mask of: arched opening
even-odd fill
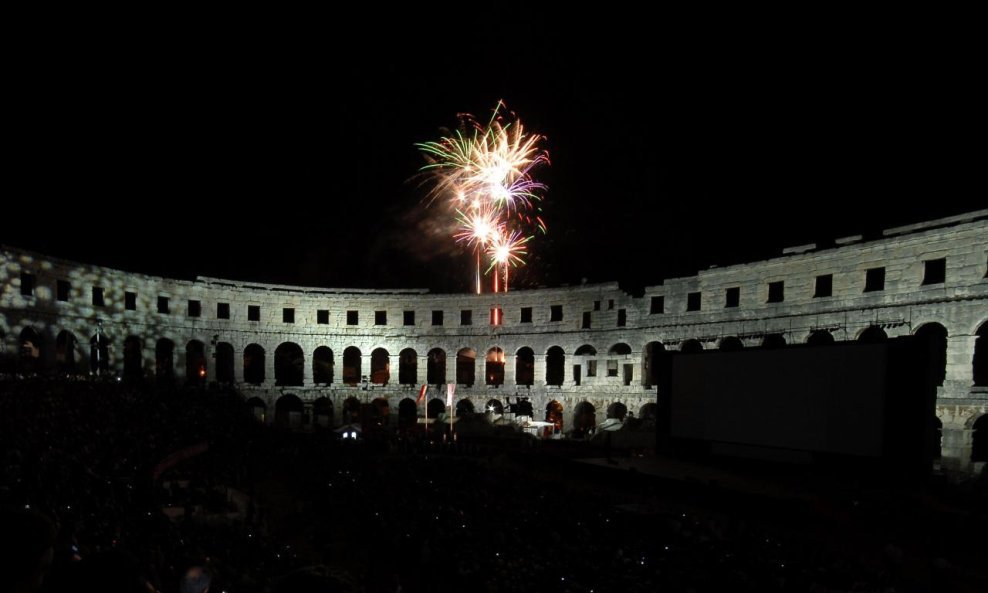
[[[445,408],[445,405],[442,399],[434,398],[429,400],[427,406],[427,412],[428,418],[434,419],[444,412]]]
[[[417,425],[417,406],[414,400],[410,398],[403,398],[399,403],[398,415],[399,425],[402,427],[406,428]]]
[[[493,414],[502,415],[504,411],[503,403],[496,399],[492,399],[487,402],[485,407],[485,411]]]
[[[624,343],[617,343],[610,348],[608,352],[609,355],[623,356],[630,355],[632,351],[630,346]]]
[[[943,325],[934,322],[922,325],[915,334],[923,343],[927,356],[929,376],[934,385],[942,386],[946,376],[947,350],[947,330]]]
[[[534,352],[532,348],[528,347],[521,347],[516,354],[516,385],[532,386],[534,383]]]
[[[371,403],[371,408],[374,417],[373,419],[375,426],[382,429],[388,425],[390,414],[390,406],[388,400],[382,397],[377,397]]]
[[[584,377],[597,377],[597,370],[596,349],[587,343],[577,348],[574,353],[573,372],[573,380],[575,385],[582,385]]]
[[[349,385],[356,385],[361,381],[362,371],[362,358],[361,351],[356,347],[352,346],[345,349],[343,355],[343,383]]]
[[[244,362],[243,370],[244,382],[249,384],[260,385],[265,381],[265,351],[259,344],[249,344],[245,349],[243,354]]]
[[[646,344],[644,350],[644,362],[643,383],[645,387],[650,387],[659,384],[661,373],[662,359],[665,355],[665,346],[660,342],[654,341]]]
[[[563,349],[558,346],[551,346],[546,353],[546,385],[556,386],[560,386],[564,383],[565,369],[565,355]]]
[[[227,384],[231,384],[235,382],[235,363],[234,365],[235,353],[234,348],[232,344],[225,342],[218,342],[215,347],[216,370],[215,368],[216,380],[220,383]]]
[[[622,375],[622,383],[625,385],[630,385],[633,377],[633,365],[623,361],[619,357],[628,357],[632,352],[630,346],[624,343],[617,343],[610,348],[608,352],[609,358],[607,361],[607,377],[618,377],[620,372]]]
[[[167,338],[161,338],[156,342],[155,351],[155,378],[158,383],[167,383],[174,380],[174,342]]]
[[[465,417],[472,416],[475,412],[474,406],[471,400],[467,398],[464,398],[457,401],[455,409],[456,417]]]
[[[595,407],[587,401],[578,403],[574,411],[574,430],[578,436],[584,435],[593,429],[596,425],[596,414]]]
[[[680,351],[685,354],[696,354],[701,353],[705,350],[702,345],[698,340],[694,339],[691,339],[683,341],[680,347]]]
[[[859,336],[858,341],[864,343],[880,343],[887,340],[887,335],[885,331],[879,327],[873,325],[864,330]]]
[[[22,372],[29,373],[33,373],[40,372],[42,365],[42,339],[40,333],[31,327],[25,327],[20,333],[19,342],[20,348],[19,353]]]
[[[744,347],[742,341],[737,337],[732,336],[721,339],[719,349],[724,352],[741,351]]]
[[[472,386],[475,381],[475,364],[476,352],[471,348],[462,348],[457,353],[456,370],[457,384]]]
[[[246,404],[255,419],[259,422],[263,424],[266,418],[266,404],[260,397],[252,397],[247,400]]]
[[[972,362],[973,381],[975,386],[984,387],[988,386],[988,321],[981,325],[976,334],[977,335]]]
[[[786,347],[786,341],[784,335],[780,333],[773,333],[765,335],[762,341],[761,347],[767,349],[776,349]]]
[[[316,384],[332,384],[333,380],[334,367],[333,352],[328,346],[320,346],[314,351],[313,358],[313,382]]]
[[[389,352],[383,348],[375,348],[371,354],[371,383],[379,385],[386,385],[390,379],[390,359]]]
[[[545,412],[545,421],[553,423],[554,426],[552,432],[561,432],[563,428],[563,414],[564,412],[562,404],[555,400],[552,400],[547,404]]]
[[[399,383],[402,385],[413,385],[417,383],[417,352],[413,349],[407,348],[400,351],[399,356]]]
[[[441,385],[446,383],[446,354],[444,350],[436,348],[429,351],[427,355],[427,383],[431,385]]]
[[[612,402],[606,409],[606,418],[611,419],[617,419],[623,422],[626,417],[628,412],[627,407],[623,402]]]
[[[832,334],[826,330],[815,330],[810,333],[806,344],[816,346],[832,344],[836,341],[835,340]]]
[[[123,352],[124,364],[124,378],[128,380],[137,380],[143,378],[143,340],[136,336],[128,336],[124,341],[124,348]]]
[[[318,427],[327,428],[333,426],[333,417],[334,413],[332,401],[326,397],[319,397],[313,403],[313,407],[314,425]]]
[[[342,418],[343,424],[349,424],[358,423],[360,416],[360,402],[356,397],[350,396],[344,400],[342,408]],[[346,355],[344,352],[344,358]]]
[[[79,365],[79,361],[84,359],[83,353],[78,351],[79,347],[78,342],[74,334],[64,329],[57,335],[55,345],[55,357],[56,367],[60,372],[65,373],[74,374],[80,371]],[[127,342],[125,342],[125,371],[126,365]],[[138,360],[138,372],[140,369],[140,360]],[[131,336],[128,340],[137,339]],[[139,350],[137,355],[140,356]]]
[[[505,359],[503,350],[498,347],[494,347],[487,352],[486,359],[485,381],[487,385],[503,385],[504,381],[504,371]]]
[[[304,355],[301,347],[297,344],[289,342],[281,343],[276,349],[275,354],[275,381],[277,386],[303,386],[304,359]]]
[[[186,344],[186,383],[193,385],[200,385],[205,383],[207,373],[205,351],[205,347],[202,341],[192,340]]]
[[[292,394],[285,394],[278,398],[276,402],[275,419],[275,426],[284,429],[297,429],[302,427],[302,416],[304,409],[303,402],[296,396]],[[276,361],[277,359],[277,350],[276,352]]]
[[[988,414],[979,417],[973,425],[971,462],[988,462]]]

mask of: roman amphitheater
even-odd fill
[[[674,352],[732,351],[918,335],[929,339],[938,353],[936,421],[941,430],[941,464],[952,471],[970,472],[986,460],[988,429],[988,209],[969,214],[886,230],[880,237],[845,236],[828,245],[807,245],[785,249],[780,257],[748,264],[710,268],[690,277],[670,279],[635,298],[611,283],[488,294],[431,294],[426,290],[332,289],[260,284],[202,277],[188,281],[148,276],[62,260],[8,246],[0,248],[0,347],[7,378],[28,373],[63,373],[233,384],[269,423],[279,405],[298,411],[293,420],[304,425],[339,423],[346,401],[386,400],[391,408],[407,413],[423,384],[429,385],[430,410],[445,396],[447,383],[456,383],[457,405],[482,410],[530,402],[538,418],[546,411],[567,430],[619,401],[635,414],[647,414],[662,395],[664,366],[656,362]]]

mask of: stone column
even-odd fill
[[[234,379],[235,383],[242,384],[244,383],[244,347],[237,349],[236,345],[235,347],[233,358],[234,370]]]
[[[365,375],[370,383],[371,378],[371,363],[372,357],[370,353],[365,353],[361,352],[361,364],[360,375],[358,378],[358,384],[363,385],[362,379]]]
[[[314,348],[312,351],[306,352],[305,348],[302,344],[298,344],[303,348],[303,386],[314,386],[313,370],[314,354]],[[311,419],[311,412],[310,417]]]
[[[947,343],[946,364],[944,384],[938,390],[938,398],[963,398],[970,397],[970,392],[974,382],[973,375],[973,359],[977,336],[971,335],[948,336]]]
[[[417,356],[416,379],[416,387],[420,387],[422,385],[427,383],[428,356],[423,356]]]
[[[513,388],[517,386],[516,368],[517,368],[517,356],[508,356],[506,352],[505,356],[504,377],[504,388]]]
[[[534,377],[533,386],[546,386],[546,356],[543,354],[534,354]]]

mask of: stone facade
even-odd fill
[[[270,408],[282,394],[293,393],[308,405],[326,396],[338,411],[347,396],[367,401],[383,396],[395,411],[403,398],[416,398],[418,386],[428,381],[429,351],[442,350],[447,359],[444,383],[473,374],[474,382],[457,386],[457,398],[469,398],[479,411],[492,399],[528,397],[539,417],[553,399],[563,405],[565,426],[572,426],[575,406],[585,400],[595,407],[599,422],[608,404],[622,401],[633,413],[657,398],[648,360],[650,351],[763,345],[766,340],[794,344],[827,334],[837,341],[858,339],[869,327],[890,337],[914,333],[933,323],[948,336],[945,375],[938,393],[937,415],[942,424],[943,463],[955,469],[970,469],[973,427],[988,405],[988,388],[975,385],[973,363],[978,335],[985,336],[988,313],[988,210],[889,230],[879,239],[843,238],[830,247],[801,246],[770,260],[703,271],[693,277],[670,279],[635,299],[613,283],[479,295],[430,294],[425,290],[323,289],[248,283],[209,278],[182,281],[130,273],[56,259],[10,247],[0,248],[0,331],[4,355],[11,359],[28,342],[39,367],[74,365],[88,371],[95,353],[109,372],[156,375],[166,357],[180,379],[187,368],[211,381],[226,372],[247,397],[260,397]],[[332,351],[332,381],[316,383],[315,354],[323,346]],[[250,347],[256,361],[259,346],[264,352],[263,375],[246,382],[244,353]],[[525,348],[531,349],[534,382],[524,386],[525,368],[515,368]],[[276,359],[297,361],[303,359],[300,379],[278,369]],[[503,376],[487,374],[487,355],[505,362]],[[494,308],[504,312],[500,324],[491,324]],[[91,348],[98,330],[105,348]],[[441,397],[434,386],[428,397]]]

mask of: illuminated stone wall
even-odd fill
[[[458,385],[457,398],[470,398],[479,411],[490,399],[529,397],[538,417],[554,399],[562,404],[568,428],[577,404],[586,400],[596,408],[598,423],[610,402],[623,401],[636,416],[643,405],[656,400],[656,388],[649,385],[649,349],[718,348],[725,344],[759,347],[766,339],[795,345],[825,331],[837,341],[856,340],[867,328],[878,327],[890,338],[919,331],[926,324],[941,324],[948,337],[946,375],[939,392],[937,412],[942,423],[945,464],[967,468],[974,420],[986,410],[988,391],[973,386],[972,371],[976,334],[988,320],[988,210],[889,231],[879,239],[843,238],[831,247],[802,246],[771,260],[702,271],[696,276],[668,280],[635,299],[611,283],[478,295],[440,295],[421,290],[388,291],[303,288],[200,278],[195,281],[172,280],[75,263],[7,247],[0,250],[0,326],[5,359],[17,359],[26,327],[37,333],[38,368],[64,367],[65,347],[59,348],[59,334],[66,330],[76,337],[75,356],[78,368],[88,373],[97,326],[106,341],[109,372],[124,373],[124,341],[131,336],[142,374],[151,378],[156,372],[156,347],[161,339],[171,340],[176,378],[184,378],[187,345],[196,340],[204,346],[206,381],[216,378],[216,345],[229,344],[234,352],[234,377],[245,396],[262,398],[271,410],[279,396],[291,392],[309,404],[319,397],[329,397],[339,418],[343,399],[353,395],[364,401],[386,397],[394,414],[401,399],[414,396],[427,378],[427,353],[437,348],[446,352],[446,382],[456,380],[457,352],[467,347],[476,351],[473,386]],[[298,344],[304,357],[302,385],[277,385],[276,350],[284,343]],[[265,350],[264,381],[256,385],[244,383],[244,351],[253,343]],[[313,356],[320,346],[333,350],[333,383],[314,384]],[[503,385],[487,385],[485,356],[493,347],[502,349],[506,361]],[[534,352],[534,384],[518,386],[514,355],[526,346]],[[345,349],[360,349],[360,376],[354,385],[342,384]],[[417,369],[408,385],[399,385],[399,353],[414,349]],[[372,352],[382,348],[389,356],[390,379],[371,372]],[[490,323],[494,307],[504,312],[500,325]],[[875,271],[868,286],[866,270],[884,268],[881,284]],[[200,316],[190,316],[190,300],[200,303]],[[103,289],[102,305],[94,304],[94,287]],[[229,305],[229,319],[218,318],[220,304]],[[830,274],[830,294],[817,282]],[[472,324],[461,324],[462,311],[471,311]],[[433,311],[442,311],[442,325],[433,325]],[[547,385],[547,373],[561,378],[558,385]],[[259,320],[248,319],[250,307],[258,307]],[[58,281],[68,282],[68,294],[59,294]],[[127,292],[134,294],[133,310],[127,310]],[[167,298],[167,312],[159,312],[160,298]],[[293,322],[286,322],[284,309],[293,309]],[[356,324],[348,323],[348,312],[357,312]],[[522,321],[523,309],[530,309],[530,321]],[[943,279],[938,281],[939,260],[943,260]],[[564,360],[550,356],[561,348]],[[406,326],[407,311],[415,318]]]

